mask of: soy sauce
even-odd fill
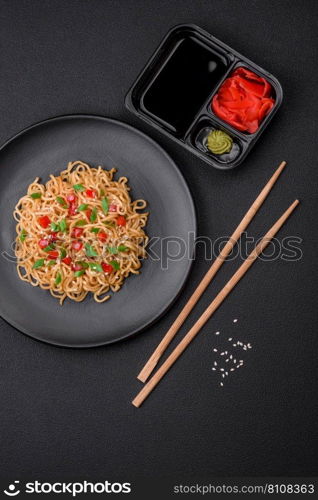
[[[159,119],[171,132],[180,137],[184,135],[202,105],[226,71],[226,59],[205,47],[193,37],[184,39],[179,43],[174,51],[143,96],[143,106],[145,110]]]

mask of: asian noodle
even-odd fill
[[[47,290],[62,303],[66,297],[78,302],[82,301],[90,291],[96,302],[104,302],[110,298],[109,291],[117,292],[130,274],[139,274],[141,265],[140,259],[145,258],[148,238],[143,229],[147,221],[148,213],[140,212],[147,206],[144,200],[132,201],[129,195],[128,179],[124,177],[114,180],[115,169],[105,170],[100,166],[93,168],[81,161],[69,162],[67,169],[58,176],[50,175],[50,179],[45,185],[40,183],[38,177],[28,186],[27,194],[18,201],[14,211],[17,235],[15,249],[18,276],[23,280]]]

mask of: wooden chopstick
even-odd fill
[[[167,332],[137,377],[140,381],[145,382],[157,364],[162,355],[190,313],[225,260],[232,250],[241,235],[250,223],[261,206],[267,197],[286,164],[284,160],[279,166],[251,206],[223,248],[220,253],[195,290],[192,295]]]
[[[132,402],[134,406],[139,407],[149,395],[163,377],[168,371],[205,324],[237,284],[256,260],[289,217],[299,202],[297,199],[293,203],[277,221],[265,235],[220,292],[207,308],[170,355],[139,393]]]

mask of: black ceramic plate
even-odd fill
[[[76,115],[51,119],[31,127],[16,136],[0,149],[0,298],[0,315],[19,330],[37,339],[57,345],[73,347],[91,347],[113,342],[129,336],[147,327],[166,311],[181,290],[191,267],[192,248],[181,258],[172,262],[164,270],[163,262],[154,258],[144,260],[141,275],[129,277],[120,291],[114,294],[107,303],[98,304],[89,296],[80,304],[67,299],[63,306],[46,291],[22,281],[17,276],[15,263],[7,257],[12,254],[12,243],[15,237],[15,222],[12,216],[15,203],[26,191],[27,186],[38,176],[45,182],[50,173],[56,175],[67,166],[68,161],[80,159],[92,165],[99,164],[107,168],[116,166],[120,175],[128,176],[133,199],[142,198],[148,200],[150,215],[146,230],[149,236],[159,238],[152,251],[165,259],[166,247],[161,245],[163,239],[171,236],[187,241],[189,232],[196,233],[196,220],[194,206],[188,187],[175,164],[162,148],[144,134],[128,125],[106,118],[82,115]],[[176,250],[170,245],[170,254]]]

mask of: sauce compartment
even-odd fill
[[[181,39],[174,41],[175,45],[162,64],[154,78],[144,91],[141,97],[141,109],[162,123],[176,135],[182,137],[186,133],[194,118],[205,102],[211,91],[223,78],[229,63],[225,57],[205,46],[193,35],[185,38],[183,34]]]
[[[126,97],[126,105],[140,116],[177,137],[183,139],[187,131],[192,124],[196,116],[201,110],[211,93],[223,79],[232,61],[231,56],[227,52],[220,48],[207,45],[201,35],[191,27],[185,26],[172,30],[163,41],[143,71]]]
[[[280,105],[282,100],[282,91],[279,83],[269,74],[262,71],[258,66],[238,61],[231,69],[226,76],[213,91],[209,97],[206,104],[206,110],[210,115],[224,123],[233,131],[233,130],[237,133],[247,136],[255,136],[260,133]],[[219,92],[223,85],[236,71],[241,69],[246,70],[263,79],[270,85],[271,89],[269,95],[262,99],[267,100],[269,97],[273,102],[273,106],[263,118],[259,120],[258,128],[254,131],[245,130],[241,130],[221,116],[220,116],[213,110],[212,105],[213,100]]]
[[[216,168],[225,169],[229,169],[234,167],[239,163],[240,163],[248,148],[248,142],[242,139],[206,115],[199,118],[189,133],[185,141],[203,154],[203,159],[213,164]],[[217,141],[217,146],[220,145],[219,152],[212,151],[209,147],[209,143],[208,139],[211,132],[219,132],[224,133],[226,138],[232,140],[230,147],[228,142],[224,143],[222,136],[219,144]],[[222,147],[226,147],[229,146],[229,150],[222,152]]]
[[[169,31],[126,95],[125,104],[128,109],[215,168],[230,169],[241,163],[271,120],[282,102],[282,89],[276,78],[196,25],[179,25]],[[240,66],[268,80],[273,89],[275,104],[259,124],[259,128],[253,133],[237,130],[232,125],[216,115],[211,108],[211,101],[227,78]],[[206,146],[206,134],[209,129],[223,130],[232,137],[234,150],[221,155],[212,153]]]

